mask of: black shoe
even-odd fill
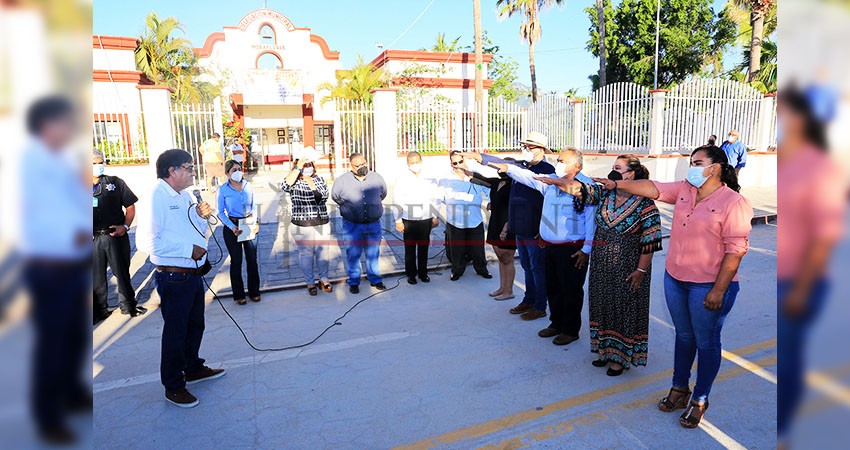
[[[121,314],[126,315],[130,315],[128,316],[134,317],[145,314],[148,310],[146,308],[139,306],[137,306],[131,309],[121,309]]]
[[[414,285],[417,284],[417,280],[415,277],[411,276],[410,275],[407,279],[407,281],[410,285]]]
[[[99,313],[95,313],[93,323],[95,325],[109,317],[111,314],[111,312],[107,311]]]
[[[43,442],[53,445],[64,446],[74,444],[77,440],[76,435],[68,428],[64,426],[56,426],[58,427],[47,428],[39,430],[39,436]]]
[[[371,284],[372,287],[380,291],[383,291],[387,289],[387,287],[381,282],[375,284]]]
[[[359,286],[357,285],[350,285],[349,288],[349,292],[352,294],[359,294],[360,292]]]
[[[419,277],[421,281],[426,283],[430,282],[430,277],[427,275],[423,275]]]
[[[592,365],[596,367],[603,367],[607,366],[608,362],[600,359],[599,359],[592,361]]]
[[[619,369],[614,369],[609,367],[607,370],[606,374],[611,377],[618,376],[622,374],[624,370],[623,366]]]
[[[456,274],[452,274],[450,278],[451,281],[456,281],[460,279],[462,275]]]
[[[199,403],[198,399],[195,397],[184,388],[180,389],[180,390],[173,392],[166,391],[165,396],[167,401],[179,407],[184,408],[192,408],[198,405]]]
[[[482,274],[477,274],[480,276],[485,279],[491,279],[494,277],[489,273],[484,273]]]

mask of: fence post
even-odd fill
[[[342,123],[342,100],[338,99],[334,100],[333,152],[333,161],[330,168],[332,180],[339,173],[343,173],[343,168],[344,160],[343,156]]]
[[[214,113],[214,124],[213,124],[215,131],[219,133],[220,136],[222,136],[222,143],[224,140],[224,136],[222,116],[221,99],[218,95],[213,101]]]
[[[572,132],[573,134],[573,146],[580,150],[584,150],[584,100],[572,100],[571,102],[573,106],[572,110],[573,118],[572,116],[573,128]]]
[[[144,121],[144,127],[150,167],[155,171],[156,160],[161,153],[176,146],[172,125],[172,115],[170,93],[167,87],[157,86],[147,86],[139,90]],[[191,153],[193,149],[184,149]]]
[[[769,146],[772,142],[772,137],[775,108],[775,94],[766,94],[761,101],[758,122],[758,132],[755,151],[766,151]]]
[[[649,90],[652,99],[652,103],[650,127],[650,146],[649,153],[652,155],[658,155],[662,154],[663,142],[664,120],[665,98],[668,90],[664,89]]]
[[[373,95],[374,121],[374,141],[375,155],[374,167],[377,172],[387,174],[392,173],[396,170],[398,149],[397,148],[398,137],[397,108],[396,100],[397,88],[379,88],[371,91]]]

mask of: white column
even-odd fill
[[[573,146],[579,150],[583,150],[584,144],[584,104],[583,100],[572,100],[573,107],[572,111],[573,117],[572,116],[573,127]]]
[[[668,91],[663,89],[649,90],[652,98],[652,103],[650,129],[650,154],[655,155],[659,155],[662,153],[663,141],[664,117],[664,110],[665,96]]]
[[[768,147],[773,141],[771,134],[773,131],[772,126],[774,115],[775,94],[767,94],[762,100],[760,106],[758,128],[757,127],[758,132],[755,151],[767,151]]]
[[[168,89],[163,87],[140,89],[140,95],[145,127],[145,131],[150,167],[155,171],[156,158],[163,152],[175,146],[172,124],[170,93]],[[191,148],[186,150],[191,152]]]
[[[375,170],[385,177],[395,172],[398,161],[397,152],[398,126],[397,121],[396,88],[380,88],[372,91],[373,95],[374,120]]]
[[[216,132],[218,132],[221,137],[222,135],[222,143],[224,140],[224,134],[223,127],[222,118],[221,97],[216,96],[213,102],[214,106],[214,110],[215,120],[213,125]]]

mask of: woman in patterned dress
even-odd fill
[[[652,253],[661,250],[661,229],[660,216],[654,201],[644,197],[626,194],[617,190],[606,190],[597,184],[585,184],[574,181],[555,184],[567,193],[579,188],[587,192],[587,204],[597,204],[595,241],[589,267],[589,312],[591,352],[599,354],[593,365],[599,367],[609,366],[607,376],[617,376],[630,367],[646,365],[648,346],[649,309]],[[635,155],[623,155],[617,159],[608,178],[619,180],[648,179],[649,172]]]

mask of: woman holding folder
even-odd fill
[[[252,301],[259,302],[261,298],[259,289],[260,282],[257,258],[257,242],[256,235],[259,230],[259,222],[256,217],[256,204],[252,185],[247,181],[243,179],[242,164],[231,159],[225,163],[225,173],[228,181],[220,187],[218,194],[218,217],[224,226],[223,237],[231,260],[230,269],[230,278],[234,299],[238,305],[246,305],[245,291],[242,276],[242,254],[243,248],[247,262],[248,288],[248,295]],[[253,234],[250,239],[244,239],[243,234],[248,235]]]

